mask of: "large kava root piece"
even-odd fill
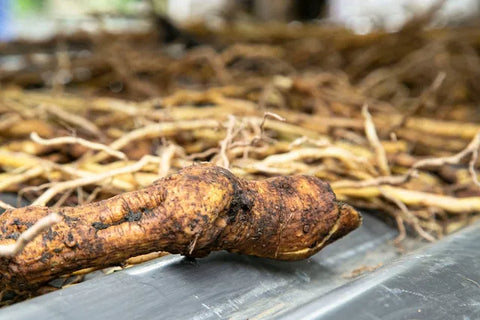
[[[120,264],[130,257],[156,251],[165,251],[196,257],[204,256],[215,250],[223,250],[262,257],[285,260],[295,260],[307,258],[328,244],[357,228],[361,222],[361,216],[350,206],[337,202],[334,194],[328,184],[314,177],[308,176],[277,177],[261,181],[248,181],[237,178],[226,169],[211,165],[196,165],[187,168],[144,189],[119,195],[107,200],[76,207],[65,207],[55,210],[62,217],[61,221],[45,231],[26,246],[23,251],[15,256],[0,258],[1,283],[11,288],[25,289],[33,288],[61,275],[89,267],[103,267]],[[11,244],[30,226],[53,211],[46,207],[30,206],[6,211],[0,218],[0,244]]]

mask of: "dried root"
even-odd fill
[[[328,184],[314,177],[304,176],[281,177],[260,181],[248,181],[239,179],[223,168],[211,165],[195,165],[187,168],[176,174],[158,181],[148,188],[119,195],[107,200],[76,207],[60,207],[53,214],[48,207],[32,206],[7,211],[0,217],[1,243],[0,273],[3,285],[16,289],[23,289],[40,285],[56,277],[86,268],[99,268],[119,264],[131,257],[158,251],[164,251],[199,257],[204,256],[215,250],[226,250],[238,253],[283,260],[297,260],[309,257],[327,245],[358,227],[362,218],[351,206],[337,202]],[[25,231],[26,227],[34,222],[33,226]],[[43,230],[42,237],[35,237]]]

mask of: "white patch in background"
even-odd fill
[[[415,15],[423,13],[436,3],[436,0],[424,0],[420,1],[416,0],[329,0],[329,19],[334,22],[339,24],[343,24],[357,33],[364,34],[379,28],[384,29],[389,32],[394,32],[399,30],[405,22]],[[436,15],[435,24],[442,26],[448,23],[454,23],[470,17],[480,12],[480,5],[478,0],[448,0]]]
[[[176,21],[180,22],[184,22],[191,19],[200,19],[206,16],[215,15],[222,11],[228,4],[229,0],[207,0],[209,1],[201,0],[169,0],[167,6],[167,13],[169,17]]]

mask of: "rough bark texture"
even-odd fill
[[[120,195],[107,200],[76,207],[66,207],[56,210],[64,219],[37,237],[17,256],[0,258],[0,271],[1,283],[9,288],[26,289],[38,286],[58,276],[89,267],[103,267],[120,264],[128,258],[154,251],[165,251],[196,257],[204,256],[215,250],[223,250],[262,257],[285,260],[297,260],[309,257],[325,246],[361,225],[361,217],[352,207],[338,202],[328,184],[312,176],[294,176],[273,178],[261,181],[248,181],[237,178],[226,169],[211,165],[195,165],[167,178],[158,181],[148,188]],[[11,244],[24,231],[42,217],[53,211],[49,208],[31,206],[5,212],[0,218],[0,244]]]

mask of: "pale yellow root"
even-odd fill
[[[121,151],[115,150],[103,144],[99,143],[92,142],[81,138],[68,136],[62,137],[58,137],[50,139],[44,139],[39,136],[36,132],[31,132],[30,137],[33,141],[42,145],[50,146],[53,145],[74,144],[78,144],[93,150],[98,150],[103,151],[108,154],[117,158],[126,160],[127,156]]]
[[[407,205],[417,205],[429,207],[436,207],[452,213],[456,213],[460,214],[469,212],[476,212],[480,211],[480,197],[475,197],[457,198],[443,195],[435,194],[419,191],[409,190],[397,187],[390,186],[386,186],[379,187],[375,186],[362,188],[334,188],[334,191],[340,199],[347,197],[360,198],[370,198],[377,197],[382,195],[381,188],[383,193],[399,200]]]
[[[376,129],[371,116],[368,110],[367,104],[365,104],[362,109],[362,114],[365,119],[365,133],[368,140],[370,144],[373,148],[375,152],[378,166],[379,166],[380,170],[383,175],[390,175],[390,170],[387,159],[385,150],[380,142],[377,134]]]
[[[149,155],[144,156],[144,157],[134,164],[105,172],[82,177],[77,179],[61,182],[55,184],[46,191],[31,204],[34,205],[38,205],[42,206],[47,204],[55,195],[66,190],[82,186],[93,184],[118,175],[135,172],[141,170],[145,166],[150,163],[161,163],[161,159],[157,157]]]

